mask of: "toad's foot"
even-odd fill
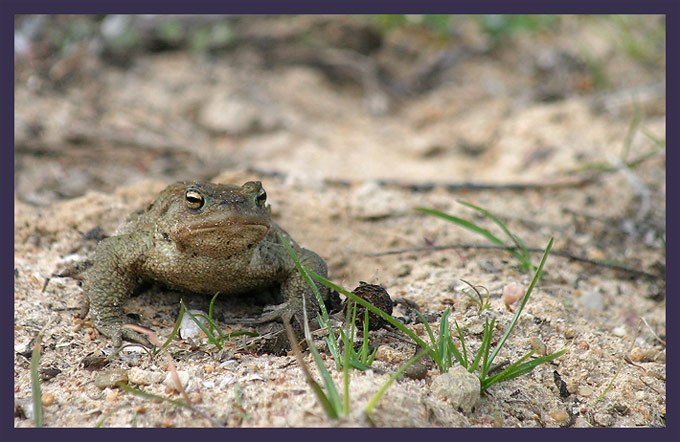
[[[287,301],[276,306],[273,310],[262,313],[258,318],[232,318],[227,321],[231,323],[249,325],[261,325],[272,322],[283,322],[286,320],[294,322],[297,320],[301,325],[305,319],[301,309],[294,306]],[[316,309],[313,313],[308,310],[308,320],[311,322],[316,322]]]
[[[124,340],[143,345],[146,347],[152,347],[152,345],[148,338],[142,334],[125,326],[128,324],[139,326],[132,322],[126,322],[122,319],[119,320],[111,321],[104,323],[97,321],[95,323],[96,328],[104,335],[111,339],[114,347],[119,348],[122,346]]]

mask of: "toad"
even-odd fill
[[[98,244],[91,266],[85,274],[85,290],[94,324],[99,331],[113,340],[115,346],[120,346],[123,339],[147,344],[143,336],[123,326],[127,321],[122,308],[135,288],[143,281],[154,281],[174,290],[212,295],[218,292],[222,295],[256,291],[279,286],[284,302],[251,322],[255,324],[301,317],[305,298],[310,320],[316,317],[318,306],[313,290],[300,274],[278,234],[285,237],[303,264],[323,277],[327,276],[327,264],[315,253],[299,246],[287,233],[271,220],[265,203],[267,194],[259,181],[250,181],[240,186],[193,182],[178,182],[169,186],[145,209],[135,212],[110,236]],[[319,283],[318,288],[324,299],[329,298],[329,290]]]

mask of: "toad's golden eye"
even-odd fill
[[[258,206],[262,206],[265,204],[267,196],[266,191],[265,193],[264,189],[261,189],[256,198]]]
[[[186,191],[185,196],[185,201],[188,208],[193,209],[199,209],[203,206],[205,201],[202,195],[198,191],[191,189]]]

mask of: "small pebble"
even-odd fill
[[[567,391],[572,394],[578,391],[579,386],[577,382],[575,381],[571,381],[567,382]]]
[[[427,366],[423,360],[422,358],[413,364],[404,372],[404,376],[416,380],[424,379],[427,376],[428,370]]]
[[[622,337],[626,335],[626,331],[625,327],[619,326],[620,327],[615,327],[612,331],[613,334],[618,337]]]
[[[402,352],[394,349],[388,345],[383,344],[378,347],[376,351],[375,359],[381,361],[391,363],[400,363],[404,362],[406,358]]]
[[[114,402],[117,400],[118,396],[117,391],[113,391],[113,392],[107,394],[105,400],[108,402]]]
[[[581,350],[589,350],[590,348],[588,342],[581,340],[576,343],[577,348],[578,348]]]
[[[635,395],[636,400],[640,401],[644,400],[647,396],[646,392],[641,390],[640,390],[636,392]]]
[[[566,328],[568,329],[564,330],[564,336],[566,339],[570,339],[574,338],[575,334],[575,332],[573,328]]]
[[[634,347],[630,354],[630,359],[635,362],[650,362],[654,360],[657,352],[653,349],[643,349],[639,347]]]
[[[593,394],[593,390],[589,387],[586,385],[580,385],[578,389],[578,395],[584,397],[588,397],[592,395]]]
[[[146,412],[146,408],[144,406],[138,405],[133,408],[133,412],[137,414],[143,414]]]
[[[533,349],[536,349],[536,352],[540,355],[546,355],[547,353],[547,348],[544,342],[540,339],[536,337],[531,337],[530,340],[530,344]]]
[[[505,305],[508,306],[514,303],[519,300],[524,296],[525,292],[523,287],[519,283],[515,282],[511,282],[504,287],[502,296],[502,300]]]
[[[54,401],[54,395],[51,393],[46,393],[42,395],[41,401],[43,406],[50,406]]]
[[[567,413],[564,409],[558,408],[560,409],[555,409],[549,412],[549,415],[557,422],[561,422],[566,421],[569,417],[569,413]]]
[[[137,367],[132,367],[128,373],[128,379],[130,383],[141,385],[151,385],[159,383],[163,381],[165,377],[164,373],[145,370],[141,369]]]
[[[121,382],[128,383],[128,377],[126,371],[122,369],[117,368],[115,369],[108,370],[97,375],[95,379],[95,385],[102,389],[116,386],[116,383]]]
[[[140,345],[126,345],[125,347],[121,349],[121,352],[125,354],[146,354],[148,350],[144,347]]]
[[[603,427],[610,427],[614,424],[615,420],[613,416],[611,414],[603,412],[597,412],[593,417],[595,423]]]
[[[185,313],[182,318],[179,331],[180,337],[183,339],[194,338],[199,336],[202,332],[201,328],[197,325],[195,321],[189,315]],[[208,324],[207,320],[203,317],[197,315],[202,315],[209,316],[201,310],[193,309],[188,311],[194,315],[199,322],[205,326]]]

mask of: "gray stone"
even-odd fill
[[[481,386],[478,378],[475,374],[469,373],[463,366],[456,366],[445,373],[435,378],[431,385],[430,389],[432,394],[445,397],[456,409],[461,408],[464,412],[469,413],[477,404],[480,398],[480,392]]]

